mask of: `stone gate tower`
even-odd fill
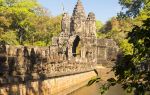
[[[58,51],[65,55],[67,60],[74,60],[80,62],[89,62],[98,63],[98,62],[103,60],[103,64],[108,58],[107,54],[114,56],[116,49],[115,44],[116,46],[115,42],[109,39],[97,39],[96,36],[96,21],[95,14],[92,12],[90,12],[87,16],[86,14],[83,6],[81,1],[79,0],[78,0],[73,11],[73,13],[71,17],[70,17],[68,13],[63,13],[62,22],[62,31],[59,36],[60,37],[54,37],[52,41],[53,43],[54,44],[50,47],[58,47]],[[108,50],[111,49],[113,50]],[[112,56],[111,58],[113,59]],[[106,45],[110,45],[108,46]],[[101,56],[102,55],[104,56]]]
[[[81,36],[88,36],[90,34],[95,34],[96,30],[95,23],[95,14],[91,12],[89,13],[88,18],[85,13],[84,8],[80,0],[78,0],[78,1],[73,11],[73,14],[71,18],[71,24],[70,22],[71,28],[71,33],[73,34],[77,34]]]

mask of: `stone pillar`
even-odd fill
[[[30,56],[29,58],[29,52],[27,47],[24,47],[23,53],[24,57],[24,64],[25,64],[27,68],[25,69],[27,69],[27,73],[30,73],[30,58],[29,60]]]
[[[34,66],[37,62],[36,57],[36,54],[34,48],[31,49],[30,58],[30,68],[32,71]]]
[[[0,77],[8,78],[9,70],[8,58],[6,52],[6,48],[5,44],[1,44],[3,45],[0,45]]]
[[[8,50],[8,54],[7,52],[8,56],[14,56],[15,54],[14,55],[15,50],[13,46],[9,46]]]
[[[26,71],[26,67],[24,62],[25,58],[24,60],[24,55],[22,49],[20,48],[18,48],[16,54],[17,58],[16,56],[16,76],[17,76],[23,80],[25,76]]]
[[[91,11],[88,15],[86,22],[86,32],[89,38],[90,37],[96,37],[96,23],[95,14],[92,12]]]

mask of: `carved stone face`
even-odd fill
[[[82,26],[82,22],[79,18],[75,20],[74,23],[74,30],[77,32],[81,32]]]

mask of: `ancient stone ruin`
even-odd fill
[[[101,64],[106,66],[111,65],[116,58],[117,53],[117,49],[118,49],[115,42],[111,39],[100,39],[96,38],[96,28],[95,21],[96,19],[94,13],[90,12],[87,17],[85,13],[84,9],[80,0],[78,0],[78,1],[73,11],[73,13],[71,17],[66,13],[63,14],[62,23],[62,30],[59,36],[57,37],[53,37],[52,40],[52,45],[48,47],[35,47],[17,46],[13,46],[2,44],[0,44],[0,85],[10,83],[16,83],[20,81],[24,82],[25,81],[39,79],[48,78],[56,76],[60,76],[70,74],[88,71],[94,69],[96,64]]]
[[[88,16],[86,16],[83,5],[82,4],[80,0],[78,0],[78,1],[73,11],[73,13],[71,17],[66,13],[63,14],[62,25],[62,31],[59,36],[60,37],[54,37],[53,40],[51,48],[55,48],[55,49],[50,50],[53,52],[58,51],[62,56],[64,55],[67,60],[74,60],[77,62],[81,62],[86,63],[90,62],[91,63],[110,63],[114,60],[116,56],[117,48],[116,43],[111,39],[97,39],[96,36],[96,26],[95,22],[96,22],[95,14],[92,12],[89,13]],[[59,48],[57,49],[57,46]]]

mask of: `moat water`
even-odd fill
[[[85,86],[75,91],[68,95],[101,95],[100,92],[100,88],[99,90],[100,84],[96,83],[96,84],[91,85],[93,86]],[[110,88],[106,93],[106,94],[103,95],[131,95],[126,93],[125,92],[121,87],[120,85],[116,85],[116,86]]]
[[[68,95],[100,95],[99,85],[97,84],[95,84],[89,87],[86,87],[86,86],[77,90],[78,91],[73,92],[70,94]],[[110,91],[105,92],[107,93],[103,95],[127,95],[120,86],[121,85],[116,85],[115,87],[112,87],[108,90]]]

